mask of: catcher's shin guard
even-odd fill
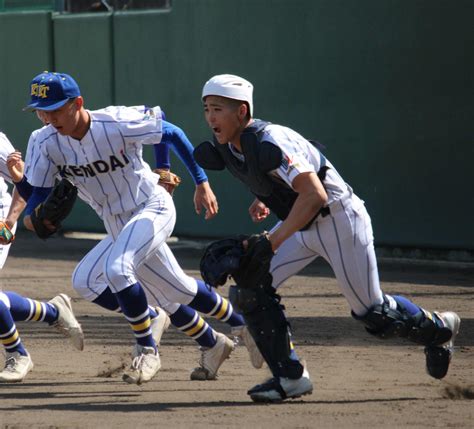
[[[284,377],[296,380],[302,376],[304,369],[300,362],[290,358],[290,340],[289,325],[283,311],[283,307],[280,303],[280,298],[271,286],[260,286],[251,289],[234,286],[230,288],[229,299],[236,309],[242,313],[248,328],[259,350],[275,377]]]
[[[444,343],[450,340],[452,334],[451,330],[442,323],[436,320],[437,316],[422,309],[416,314],[411,314],[404,306],[402,302],[396,301],[396,308],[391,307],[388,298],[384,295],[384,303],[373,306],[364,316],[358,316],[352,313],[352,316],[363,323],[369,333],[383,339],[394,337],[403,337],[422,345],[429,346],[436,346]]]

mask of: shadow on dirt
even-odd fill
[[[349,317],[289,317],[295,344],[300,345],[321,347],[342,345],[347,346],[358,346],[373,347],[398,345],[403,346],[413,346],[414,343],[397,338],[382,340],[367,333],[362,324]],[[133,341],[129,328],[122,316],[91,316],[86,315],[77,318],[82,325],[87,343],[101,345],[122,345],[127,348]],[[55,330],[44,324],[39,325],[26,322],[17,322],[23,337],[31,336],[38,340],[50,340],[61,338]],[[474,319],[463,318],[460,332],[455,341],[456,347],[467,347],[474,346]],[[163,335],[162,344],[186,347],[197,347],[197,343],[176,329],[172,327]],[[205,319],[211,326],[221,332],[230,335],[230,326],[215,320]]]
[[[467,287],[474,287],[474,264],[438,264],[432,261],[420,262],[415,263],[409,260],[391,259],[385,258],[379,261],[380,279],[384,282],[406,282],[424,284],[448,286],[453,285]],[[99,242],[97,240],[81,239],[74,239],[54,236],[47,240],[41,240],[31,233],[21,230],[10,252],[11,256],[30,258],[47,258],[77,262]],[[183,269],[199,271],[199,261],[204,251],[200,248],[188,247],[184,246],[179,243],[170,243],[170,247],[173,251]],[[334,275],[331,268],[322,258],[318,258],[299,273],[308,276],[333,278]]]

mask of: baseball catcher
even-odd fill
[[[45,201],[38,205],[31,214],[31,221],[37,236],[43,239],[48,238],[61,228],[61,223],[71,212],[77,197],[77,188],[67,179],[62,178],[53,188]]]
[[[299,362],[290,358],[290,338],[289,325],[283,313],[284,308],[280,303],[280,297],[272,286],[272,276],[269,271],[271,259],[274,255],[268,234],[264,233],[248,236],[240,236],[217,241],[212,243],[207,247],[201,260],[200,267],[202,277],[209,284],[216,287],[224,284],[230,276],[238,283],[230,288],[229,297],[232,304],[243,315],[249,330],[265,360],[274,374],[295,379],[301,377],[304,369]]]

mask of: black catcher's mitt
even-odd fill
[[[31,220],[36,233],[40,238],[45,239],[49,237],[57,231],[61,227],[61,223],[71,212],[77,197],[77,188],[67,179],[63,179],[57,183],[43,203],[39,204],[31,214]]]
[[[239,268],[240,260],[244,253],[243,243],[243,239],[235,238],[229,238],[213,242],[207,246],[200,262],[200,267],[201,275],[204,281],[211,286],[216,287],[224,285],[231,274]]]
[[[271,260],[274,255],[271,244],[269,240],[267,231],[262,233],[252,235],[246,239],[247,245],[245,253],[241,259],[239,269],[232,273],[232,276],[238,285],[245,288],[254,288],[260,285],[265,279],[268,280]]]
[[[249,288],[256,287],[269,273],[270,263],[274,254],[267,233],[263,233],[250,236],[242,236],[220,240],[212,243],[207,247],[201,260],[200,265],[201,275],[205,282],[215,287],[224,284],[231,275],[240,287]],[[248,243],[244,249],[244,241]]]

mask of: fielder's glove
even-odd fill
[[[11,230],[5,222],[1,221],[0,222],[0,244],[5,245],[7,245],[13,242],[15,238],[15,236]]]
[[[43,203],[39,204],[31,214],[31,220],[36,233],[40,238],[45,239],[49,237],[61,228],[61,222],[69,215],[73,208],[77,195],[77,188],[68,180],[64,178],[57,183]]]
[[[173,195],[175,189],[181,182],[181,178],[175,174],[170,171],[165,169],[161,169],[157,168],[152,171],[160,176],[158,184],[162,186],[172,195]]]

